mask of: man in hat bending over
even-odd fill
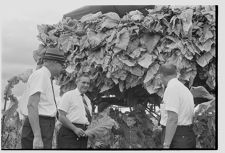
[[[63,69],[63,66],[65,62],[64,52],[56,48],[48,48],[43,58],[43,66],[39,69],[32,73],[28,80],[27,84],[28,96],[28,102],[27,106],[28,112],[26,117],[24,123],[22,130],[22,135],[21,139],[22,149],[52,149],[52,144],[53,135],[55,124],[55,118],[57,111],[56,102],[55,104],[52,85],[52,81],[53,77],[58,76]]]

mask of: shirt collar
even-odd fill
[[[172,78],[172,79],[168,81],[167,87],[171,85],[172,84],[174,84],[172,83],[179,80],[176,78]]]
[[[77,87],[75,90],[75,92],[79,95],[81,95],[81,93]],[[86,95],[84,94],[83,94],[84,96]]]
[[[42,69],[46,72],[49,77],[50,79],[51,77],[51,72],[49,70],[46,66],[42,66]]]

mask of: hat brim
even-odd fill
[[[44,60],[49,60],[56,61],[61,63],[65,63],[65,59],[57,58],[47,57],[43,57]]]

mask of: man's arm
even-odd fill
[[[71,122],[66,116],[67,113],[65,111],[61,110],[59,110],[59,120],[63,125],[64,126],[72,130],[78,137],[83,136],[85,136],[85,132],[80,128],[77,127],[71,123]]]
[[[174,135],[177,127],[178,117],[177,113],[176,113],[172,111],[167,111],[168,113],[168,117],[166,125],[166,129],[164,142],[163,147],[165,148],[169,148],[170,145]]]
[[[43,143],[41,135],[41,131],[39,122],[38,105],[40,101],[40,92],[38,92],[34,94],[29,97],[28,102],[27,109],[28,107],[28,116],[29,120],[34,136],[33,144],[33,148],[36,149],[43,148]]]

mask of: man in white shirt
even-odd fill
[[[90,80],[89,75],[84,73],[84,74],[79,75],[76,80],[77,88],[73,90],[67,92],[62,96],[62,100],[59,106],[59,120],[62,124],[62,126],[59,131],[57,137],[57,148],[60,149],[78,149],[87,148],[87,144],[88,138],[85,134],[85,130],[86,130],[91,121],[92,112],[92,108],[91,103],[89,99],[85,94],[88,90],[90,84]]]
[[[171,64],[162,64],[159,71],[160,72],[160,76],[163,84],[166,88],[163,97],[163,104],[161,104],[161,120],[160,122],[163,128],[163,141],[164,139],[163,147],[166,148],[195,148],[196,146],[196,142],[194,133],[192,127],[192,123],[194,115],[194,101],[193,96],[187,87],[183,84],[177,79],[177,70],[175,65]]]
[[[52,89],[52,81],[51,83],[53,77],[58,76],[63,69],[63,65],[65,61],[64,52],[56,48],[47,48],[46,52],[43,58],[43,66],[39,69],[33,72],[29,78],[27,84],[28,103],[27,106],[28,112],[24,111],[24,115],[28,116],[25,119],[22,130],[22,135],[21,139],[22,149],[52,149],[52,144],[53,135],[55,124],[55,118],[57,111],[56,105],[54,99],[54,95]]]

